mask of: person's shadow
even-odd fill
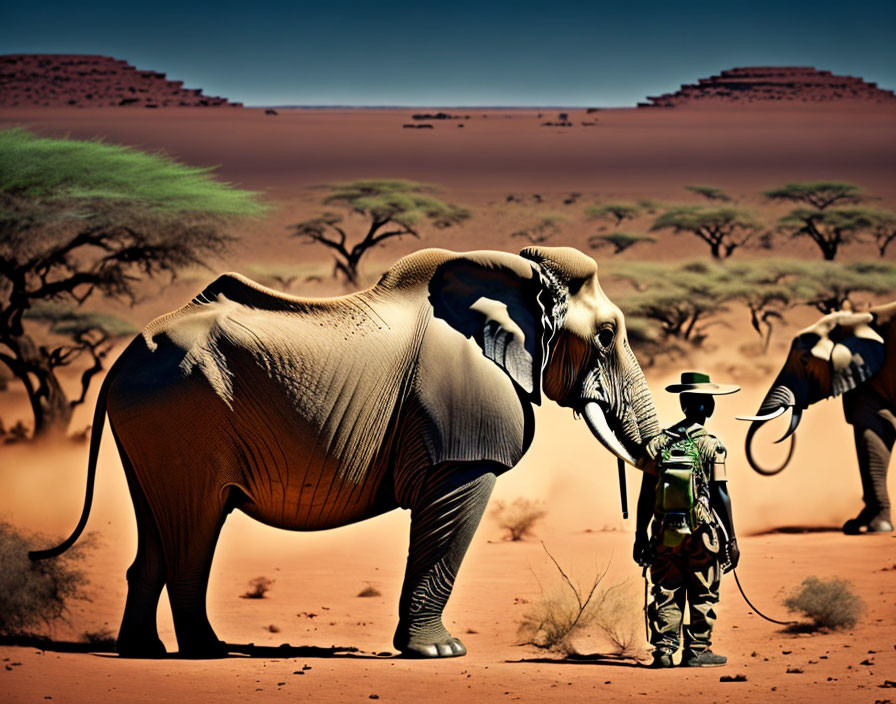
[[[523,658],[516,660],[506,660],[505,662],[511,664],[531,664],[535,663],[542,664],[567,665],[593,665],[636,668],[646,667],[646,665],[633,658],[619,655],[599,654],[601,653],[585,654],[573,653],[560,658],[541,657]]]

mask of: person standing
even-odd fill
[[[646,610],[653,653],[652,668],[673,667],[673,656],[679,648],[683,629],[684,648],[681,666],[702,667],[725,665],[727,658],[711,651],[711,639],[719,597],[719,588],[722,574],[736,567],[739,557],[725,470],[726,451],[722,442],[703,427],[715,408],[714,396],[735,393],[740,387],[713,383],[707,374],[683,371],[680,383],[666,387],[667,391],[679,394],[684,419],[665,430],[647,446],[656,473],[644,472],[637,508],[637,524],[633,555],[635,561],[650,572],[652,601]],[[690,623],[682,627],[685,603],[689,607]]]

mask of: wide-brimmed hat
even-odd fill
[[[681,383],[667,386],[666,390],[672,393],[688,393],[712,395],[725,395],[734,393],[740,390],[740,387],[735,385],[724,385],[711,382],[708,374],[697,372],[681,372]]]

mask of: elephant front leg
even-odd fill
[[[484,511],[496,479],[495,474],[489,468],[471,468],[468,464],[436,468],[421,490],[412,507],[410,546],[407,566],[399,607],[399,622],[393,641],[393,646],[406,655],[421,657],[455,657],[466,654],[466,648],[460,640],[449,633],[442,622],[442,613],[449,597],[459,568]]]

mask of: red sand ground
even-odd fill
[[[12,647],[0,647],[4,701],[228,701],[251,696],[333,702],[368,700],[412,702],[445,698],[539,701],[601,700],[856,702],[896,700],[883,681],[896,679],[896,555],[893,536],[848,538],[836,532],[752,535],[783,525],[837,526],[859,509],[860,491],[851,435],[837,401],[823,402],[805,414],[792,467],[774,479],[751,473],[741,452],[746,428],[732,416],[755,410],[794,332],[814,317],[809,310],[790,316],[765,359],[739,352],[754,339],[744,312],[733,310],[730,324],[685,364],[745,385],[741,394],[721,400],[711,426],[730,448],[730,481],[743,554],[740,576],[756,605],[779,618],[785,615],[779,599],[808,575],[847,577],[869,606],[859,625],[849,632],[795,637],[756,617],[741,600],[730,577],[725,580],[715,643],[731,659],[727,669],[655,672],[626,665],[517,662],[542,656],[535,648],[515,646],[518,620],[544,587],[560,586],[539,542],[504,543],[492,518],[485,519],[461,572],[446,618],[471,651],[466,658],[437,662],[407,661],[372,655],[390,649],[407,541],[408,514],[400,512],[321,534],[294,534],[268,528],[237,514],[229,519],[219,544],[209,596],[210,615],[220,637],[235,644],[360,647],[354,657],[237,657],[219,661],[140,661]],[[326,275],[326,253],[290,241],[285,225],[316,213],[317,183],[390,175],[440,184],[446,199],[472,207],[476,216],[463,226],[388,245],[367,268],[369,278],[402,253],[421,246],[517,249],[524,243],[507,235],[543,210],[569,212],[570,224],[550,244],[585,245],[598,225],[584,221],[582,208],[601,197],[697,202],[682,189],[689,182],[719,186],[753,206],[761,203],[756,191],[792,180],[833,178],[859,182],[891,208],[896,204],[894,110],[848,107],[827,109],[572,112],[575,128],[544,128],[535,112],[473,112],[462,129],[447,121],[431,130],[401,130],[412,111],[284,111],[269,117],[258,111],[0,110],[0,127],[20,124],[46,135],[96,137],[166,151],[189,163],[219,165],[222,178],[263,192],[275,208],[267,220],[240,228],[246,242],[211,265],[221,271],[293,261]],[[549,514],[536,533],[578,580],[588,581],[597,566],[610,561],[609,582],[632,579],[632,601],[641,600],[639,574],[630,560],[633,521],[620,519],[614,460],[567,411],[548,404],[538,410],[536,442],[519,467],[499,479],[494,499],[525,497],[545,499]],[[76,639],[83,631],[117,630],[125,594],[124,572],[135,548],[134,522],[119,463],[107,430],[99,465],[98,489],[88,530],[97,532],[103,544],[87,562],[93,602],[75,604],[69,622],[51,632],[59,640]],[[28,530],[67,535],[76,521],[82,502],[86,446],[57,448],[0,447],[0,517]],[[134,309],[108,306],[139,324],[183,302],[212,274],[202,271],[169,288],[147,288],[145,300]],[[635,247],[622,258],[671,259],[706,256],[701,242],[662,233],[657,244]],[[681,367],[666,366],[646,370],[663,423],[677,419],[677,398],[662,391]],[[266,600],[238,599],[250,579],[263,574],[277,580]],[[0,398],[0,417],[26,417],[22,395],[13,384]],[[341,290],[328,280],[293,285],[292,292],[321,296]],[[172,651],[176,645],[164,594],[160,635]],[[579,645],[583,652],[611,652],[607,643],[589,639]],[[818,257],[808,244],[781,248],[785,254]],[[848,248],[846,258],[873,256],[870,245]],[[747,683],[719,683],[720,675],[746,674]],[[383,596],[355,597],[370,582]],[[572,191],[584,194],[572,207],[562,204]],[[632,509],[638,478],[628,472]],[[76,415],[74,426],[86,425],[89,408]],[[506,202],[515,193],[525,204]]]

